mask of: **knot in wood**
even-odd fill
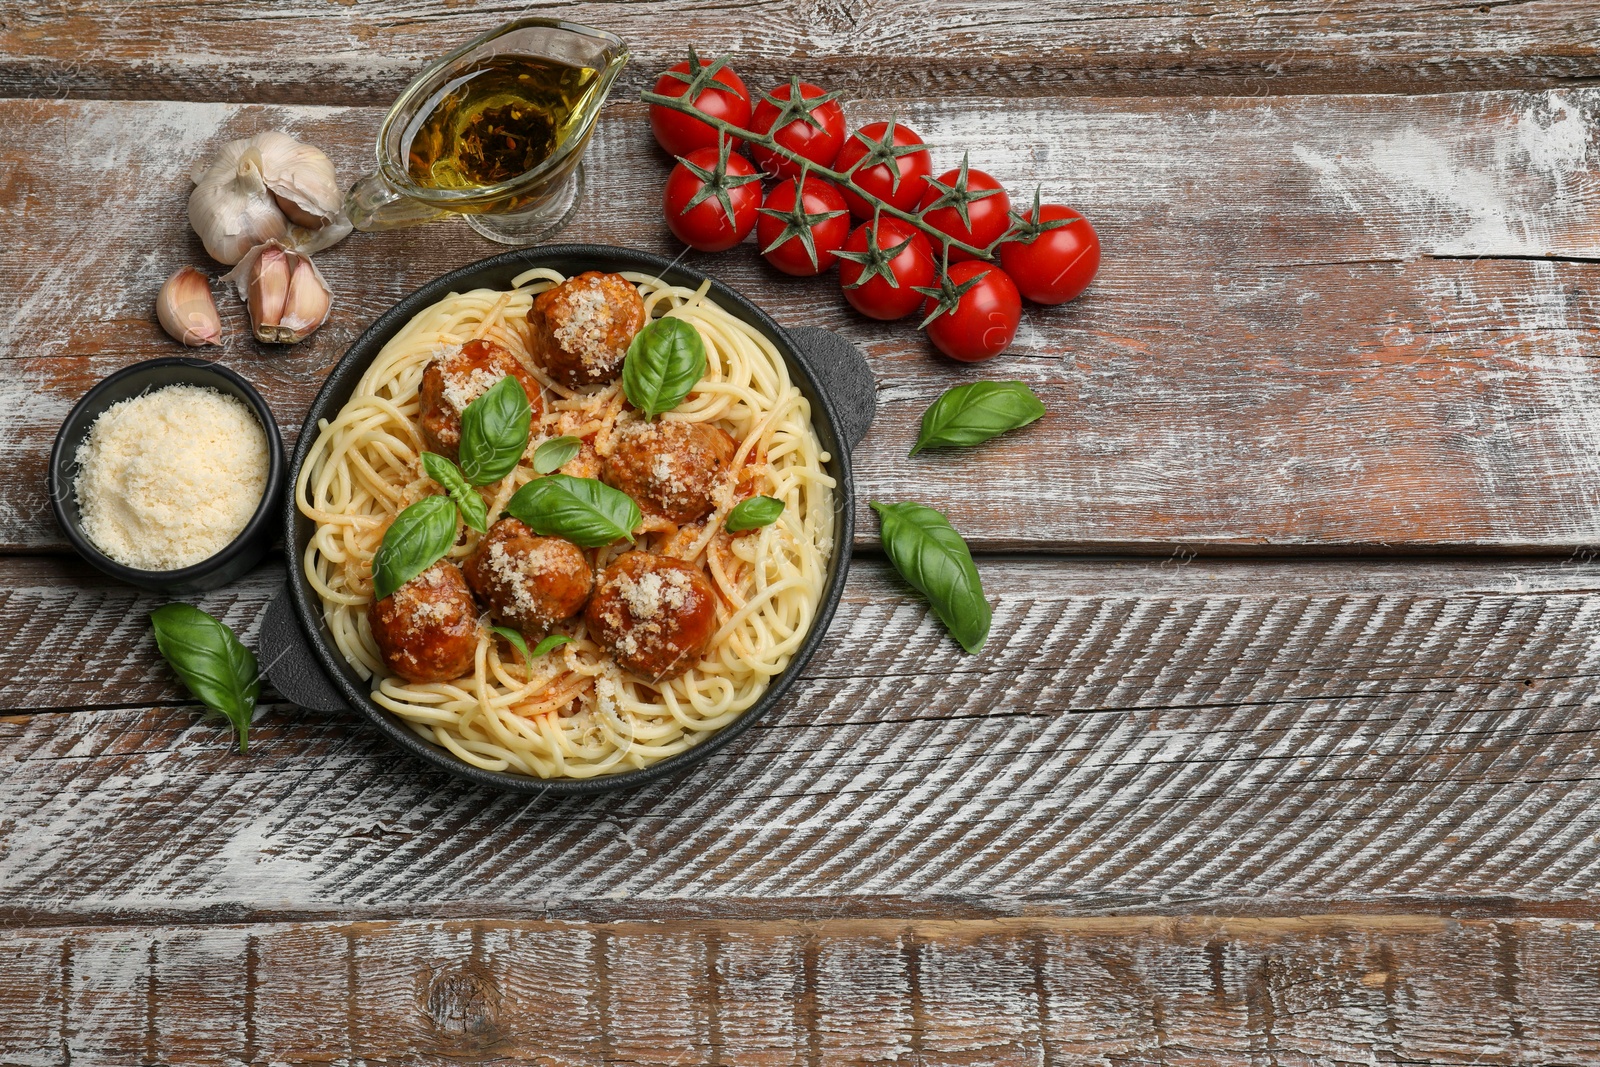
[[[498,1017],[502,996],[492,977],[476,965],[465,963],[425,969],[423,976],[425,993],[424,1011],[439,1036],[474,1046],[492,1043],[502,1037]]]

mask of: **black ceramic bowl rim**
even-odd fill
[[[566,244],[512,250],[463,266],[419,287],[378,318],[347,350],[310,406],[290,463],[290,489],[285,498],[284,529],[290,596],[301,629],[323,671],[348,704],[393,741],[430,764],[478,784],[520,793],[586,795],[640,786],[686,769],[730,743],[752,726],[785,695],[824,638],[841,597],[852,548],[855,512],[850,447],[830,397],[780,325],[746,298],[720,281],[652,253],[615,246]],[[639,769],[587,778],[544,778],[477,767],[421,737],[400,718],[376,705],[326,633],[321,603],[305,577],[302,565],[310,524],[297,510],[298,485],[303,462],[318,433],[318,420],[331,416],[330,406],[342,406],[358,378],[354,364],[363,372],[390,338],[418,312],[454,292],[497,285],[491,278],[502,276],[501,288],[521,272],[561,261],[584,263],[584,269],[643,272],[692,289],[710,281],[710,293],[723,309],[759,329],[776,345],[797,385],[812,402],[812,419],[838,475],[835,493],[836,541],[828,578],[810,630],[784,670],[739,718],[686,750]]]
[[[235,371],[218,363],[193,357],[163,357],[133,364],[104,377],[73,406],[57,431],[48,468],[48,487],[55,519],[78,553],[95,567],[113,578],[147,589],[172,588],[202,581],[260,543],[284,489],[285,461],[280,431],[268,405],[257,389]],[[181,366],[194,373],[191,381],[166,383],[205,385],[208,376],[224,380],[243,393],[267,437],[269,468],[261,500],[244,528],[220,551],[188,567],[166,571],[135,568],[116,562],[96,547],[66,510],[65,495],[76,492],[73,484],[62,484],[66,471],[76,463],[76,452],[104,408],[91,419],[83,420],[84,412],[94,409],[101,399],[129,377],[168,366]]]

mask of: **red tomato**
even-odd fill
[[[844,143],[833,165],[833,169],[848,172],[855,166],[854,181],[868,192],[904,211],[911,211],[923,196],[931,170],[931,158],[927,150],[911,148],[925,143],[908,127],[895,123],[891,140],[886,143],[890,123],[874,122],[859,129]],[[871,219],[874,206],[852,190],[844,189],[844,194],[853,214],[860,219]]]
[[[1012,279],[1001,269],[983,261],[969,260],[951,265],[948,270],[950,285],[946,292],[955,299],[955,305],[927,323],[925,329],[930,339],[941,352],[957,361],[974,362],[990,359],[1006,349],[1014,338],[1020,322],[1021,308],[1020,294]],[[941,301],[929,297],[921,309],[925,316],[932,313]]]
[[[836,185],[823,179],[807,176],[800,204],[796,206],[798,178],[775,185],[766,195],[761,206],[756,229],[758,245],[767,261],[780,270],[795,276],[813,276],[826,272],[837,260],[837,251],[844,246],[850,230],[850,217],[842,194]]]
[[[952,238],[984,249],[1002,235],[1009,225],[1010,199],[998,181],[981,170],[969,170],[964,160],[962,167],[947,172],[929,184],[918,206],[924,222]],[[971,254],[951,246],[948,260],[953,263],[976,258]]]
[[[840,281],[846,300],[860,312],[874,319],[891,320],[909,315],[922,303],[923,297],[914,287],[931,287],[935,283],[937,271],[927,240],[920,232],[897,219],[880,217],[873,242],[873,223],[864,224],[850,234],[840,255]]]
[[[691,103],[710,116],[724,120],[740,128],[747,128],[752,114],[751,97],[742,79],[725,65],[709,78],[703,77],[703,70],[709,63],[694,56],[702,73],[696,80],[701,83]],[[680,157],[702,148],[716,148],[718,139],[717,130],[703,121],[654,103],[649,112],[651,128],[657,142],[667,153]],[[681,61],[660,76],[654,86],[655,93],[668,96],[682,96],[689,90],[689,61]],[[732,138],[735,148],[743,141]]]
[[[761,197],[759,175],[748,161],[741,156],[731,154],[725,144],[720,157],[717,149],[699,149],[682,158],[669,176],[663,192],[663,213],[673,234],[686,244],[700,251],[722,251],[741,242],[755,225]]]
[[[831,167],[838,155],[845,138],[845,121],[842,109],[833,96],[815,85],[792,78],[790,84],[778,86],[756,103],[749,129],[754,133],[765,134],[777,127],[774,137],[778,144],[819,166]],[[770,176],[781,178],[798,177],[800,166],[766,148],[752,144],[749,151],[756,164]],[[822,102],[807,106],[803,101],[823,97]]]
[[[1039,218],[1040,224],[1001,245],[999,251],[1001,265],[1012,277],[1022,295],[1039,304],[1059,304],[1075,298],[1087,288],[1096,274],[1100,261],[1100,243],[1094,229],[1080,213],[1069,207],[1050,204],[1024,213],[1021,217],[1028,224]],[[1081,220],[1043,229],[1063,220]]]

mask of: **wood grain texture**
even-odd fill
[[[831,634],[783,706],[726,752],[671,782],[598,799],[525,799],[476,790],[422,768],[355,723],[272,705],[258,712],[248,758],[231,752],[221,727],[199,721],[159,668],[142,620],[152,603],[49,561],[5,562],[6,619],[62,619],[6,635],[1,704],[84,709],[11,713],[0,724],[0,919],[22,923],[270,918],[547,917],[1094,914],[1109,911],[1325,910],[1333,900],[1364,908],[1428,908],[1454,914],[1588,914],[1600,869],[1600,569],[1592,564],[1298,564],[986,561],[981,569],[996,612],[993,638],[981,656],[964,656],[899,581],[872,561],[857,564]],[[272,569],[200,602],[245,632],[277,578]]]
[[[1207,551],[1438,546],[1562,552],[1600,539],[1600,392],[1589,351],[1600,320],[1600,204],[1594,137],[1600,93],[1585,90],[1405,98],[1322,98],[865,102],[858,114],[898,112],[939,142],[944,164],[965,148],[1018,192],[1039,175],[1094,218],[1107,250],[1102,274],[1087,296],[1061,309],[1030,308],[1012,351],[978,368],[936,359],[909,324],[874,324],[848,310],[830,283],[777,276],[750,250],[685,257],[765,304],[781,322],[835,327],[867,350],[879,377],[879,420],[858,454],[859,498],[916,496],[943,509],[980,549],[1062,550],[1203,548]],[[60,548],[44,494],[43,465],[54,430],[75,397],[116,366],[175,350],[151,319],[152,296],[172,269],[205,257],[186,225],[187,167],[225,139],[280,126],[330,149],[346,178],[363,166],[379,113],[369,109],[246,107],[218,104],[0,101],[0,119],[32,148],[0,173],[0,195],[17,207],[0,219],[0,400],[15,414],[0,450],[0,548]],[[420,282],[498,250],[453,221],[399,233],[358,235],[318,258],[337,293],[333,320],[309,342],[286,350],[255,345],[231,293],[220,298],[231,336],[222,358],[262,386],[291,437],[323,375],[366,324]],[[594,147],[584,208],[564,237],[675,252],[654,205],[666,167],[634,105],[611,108]],[[1024,379],[1045,398],[1045,421],[980,449],[905,458],[923,408],[946,386],[980,377]],[[1004,121],[1007,143],[991,145],[994,124]]]
[[[1443,5],[1416,0],[1340,0],[1308,6],[1266,6],[1243,0],[1166,4],[1144,0],[1095,0],[1067,5],[995,0],[979,8],[949,0],[909,0],[892,4],[847,0],[791,0],[753,5],[716,1],[696,6],[575,2],[542,11],[615,30],[629,42],[636,57],[623,79],[623,91],[635,91],[694,44],[708,52],[732,51],[738,69],[761,85],[797,74],[854,92],[881,92],[886,84],[905,97],[974,91],[1013,96],[1061,93],[1419,92],[1445,89],[1531,87],[1592,78],[1599,72],[1595,10],[1580,0]],[[78,95],[176,99],[386,105],[431,58],[529,9],[503,0],[355,0],[217,4],[194,0],[116,5],[11,2],[0,7],[0,91],[8,95]]]
[[[1600,1034],[1600,931],[1593,920],[1445,920],[1424,916],[1306,916],[1290,918],[741,921],[572,923],[538,921],[299,923],[196,927],[46,929],[0,932],[0,1064],[12,1065],[385,1063],[681,1064],[1116,1065],[1496,1064],[1546,1067],[1592,1063]]]

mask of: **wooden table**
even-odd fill
[[[637,53],[599,127],[582,210],[564,236],[676,253],[655,206],[668,163],[650,141],[636,92],[693,41],[765,87],[794,72],[844,90],[853,120],[900,116],[937,144],[940,168],[964,151],[1022,195],[1034,180],[1094,218],[1106,259],[1091,293],[1063,309],[1030,308],[1013,350],[980,368],[936,360],[909,326],[865,322],[828,285],[779,277],[749,251],[690,258],[793,323],[839,329],[867,350],[879,377],[877,422],[858,455],[861,498],[919,499],[944,509],[974,545],[996,620],[984,653],[964,656],[883,562],[870,520],[831,636],[784,706],[728,752],[668,784],[593,800],[522,799],[467,788],[404,757],[360,724],[265,701],[242,759],[184,696],[154,652],[146,614],[161,601],[100,577],[70,553],[47,508],[43,467],[54,430],[78,395],[117,366],[175,352],[152,320],[154,291],[176,266],[207,262],[184,220],[188,168],[226,139],[277,127],[324,147],[348,182],[367,167],[382,110],[426,58],[525,9],[475,0],[97,3],[0,1],[0,399],[9,426],[0,448],[0,1063],[1081,1064],[1600,1064],[1600,386],[1593,350],[1600,325],[1600,8],[1577,0],[1473,4],[954,0],[560,4],[559,15],[616,29]],[[291,436],[322,377],[367,322],[425,279],[495,251],[458,222],[351,240],[318,257],[337,294],[329,326],[291,350],[254,345],[231,298],[222,360],[262,386]],[[949,384],[1020,377],[1045,397],[1047,420],[976,451],[905,458],[920,412]],[[283,559],[198,602],[252,640]]]

